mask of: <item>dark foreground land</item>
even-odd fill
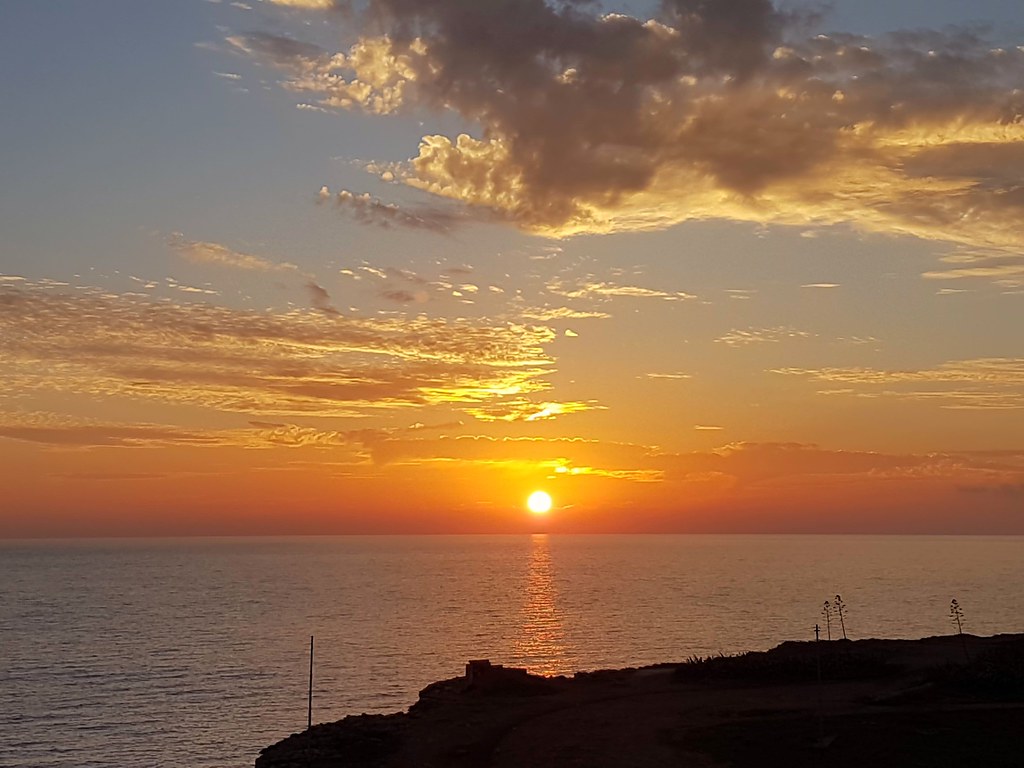
[[[634,669],[578,674],[571,678],[541,678],[518,670],[477,665],[466,676],[429,685],[408,712],[389,715],[361,715],[318,726],[266,748],[256,762],[257,768],[602,768],[719,767],[792,768],[827,765],[831,768],[940,767],[1021,768],[1024,764],[1024,635],[965,636],[968,658],[960,636],[917,639],[785,643],[769,651]]]

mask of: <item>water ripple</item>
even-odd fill
[[[659,662],[700,654],[770,647],[783,639],[809,637],[823,600],[840,591],[848,605],[851,636],[911,637],[946,633],[949,599],[958,597],[972,632],[1024,631],[1024,593],[1006,586],[1024,583],[1024,538],[946,537],[512,536],[504,537],[381,537],[0,543],[0,765],[23,768],[250,767],[260,748],[305,727],[308,637],[316,634],[315,721],[333,720],[350,713],[395,711],[412,703],[422,686],[460,673],[467,658],[487,658],[549,674]]]

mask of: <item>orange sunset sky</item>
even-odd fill
[[[3,109],[0,125],[0,536],[150,535],[529,531],[526,497],[541,488],[555,500],[543,526],[553,532],[668,531],[1024,533],[1024,15],[1017,0],[931,3],[839,0],[832,9],[763,0],[667,0],[661,3],[266,0],[177,3],[10,3],[0,33]]]

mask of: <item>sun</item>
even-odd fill
[[[546,514],[552,507],[552,499],[550,495],[544,491],[539,490],[532,493],[527,500],[527,507],[533,513],[539,515]]]

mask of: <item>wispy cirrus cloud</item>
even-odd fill
[[[732,329],[727,333],[715,339],[715,341],[733,347],[739,347],[764,343],[777,343],[784,340],[795,339],[805,339],[813,337],[812,333],[786,326],[776,326],[764,328]]]
[[[179,304],[88,289],[59,289],[26,281],[0,286],[0,354],[6,362],[0,373],[0,384],[9,393],[65,392],[148,399],[240,412],[275,414],[357,415],[382,409],[441,404],[472,406],[546,390],[550,359],[543,348],[555,335],[546,327],[439,319],[394,317],[369,319],[296,311],[281,314],[225,309],[202,304]]]
[[[945,408],[981,410],[990,409],[1024,409],[1024,358],[978,358],[974,359],[947,362],[933,368],[902,370],[889,370],[856,367],[844,368],[833,367],[816,369],[794,368],[773,369],[773,373],[791,376],[798,376],[845,387],[827,393],[853,395],[864,397],[891,397],[908,400],[933,401]]]
[[[943,281],[958,280],[983,279],[1003,289],[1005,293],[1021,293],[1020,289],[1024,288],[1024,254],[1020,248],[974,248],[960,247],[939,260],[951,266],[945,269],[932,270],[922,274],[923,278]],[[967,289],[942,287],[936,292],[941,295],[962,292]]]
[[[726,289],[725,292],[730,299],[735,300],[748,300],[757,293],[757,289]]]
[[[439,461],[515,462],[553,469],[557,466],[584,466],[599,467],[609,470],[655,470],[660,471],[661,467],[650,463],[657,450],[642,445],[576,438],[496,437],[481,435],[461,435],[422,439],[410,439],[397,436],[375,443],[372,448],[374,459],[378,464],[431,462]]]
[[[1024,47],[998,47],[973,30],[899,32],[875,39],[853,34],[815,34],[813,20],[777,8],[768,0],[665,0],[654,20],[527,0],[469,7],[458,1],[371,0],[360,13],[333,17],[359,38],[348,50],[334,53],[296,41],[267,35],[235,36],[234,47],[283,69],[287,88],[328,106],[385,114],[404,109],[449,110],[479,124],[478,136],[424,135],[417,153],[397,176],[407,185],[487,211],[530,230],[555,235],[664,227],[684,220],[714,218],[801,225],[849,222],[865,230],[996,248],[1020,248],[1023,201],[1018,182],[1024,172],[1024,100],[1018,87],[1024,76]]]
[[[1018,263],[1004,263],[981,266],[972,266],[930,271],[923,273],[923,278],[935,280],[958,280],[968,278],[979,278],[986,279],[1003,288],[1012,289],[1024,287],[1024,258]],[[947,294],[954,291],[950,289],[939,289]]]
[[[221,435],[215,433],[166,425],[146,424],[121,424],[41,412],[0,412],[0,438],[15,440],[63,448],[171,446],[209,447],[228,444]]]
[[[298,270],[296,265],[286,262],[276,262],[260,256],[234,250],[224,245],[213,242],[188,240],[180,233],[174,233],[167,240],[168,246],[193,263],[209,264],[236,269],[264,272],[289,272]]]
[[[412,270],[387,266],[375,266],[365,263],[358,266],[345,268],[339,271],[341,275],[356,281],[363,281],[372,285],[377,296],[391,302],[402,305],[411,304],[422,304],[436,300],[455,299],[462,303],[473,303],[475,295],[480,292],[480,286],[464,280],[470,272],[464,269],[444,270],[438,275],[428,277]],[[520,314],[521,319],[539,319],[532,317],[528,318]]]
[[[661,373],[652,372],[644,374],[644,378],[659,380],[685,380],[693,378],[692,374],[681,372],[669,372]]]
[[[546,288],[550,293],[568,298],[579,299],[604,299],[620,297],[635,298],[650,298],[671,301],[682,301],[696,299],[695,295],[680,291],[668,291],[626,284],[619,284],[607,281],[589,280],[583,280],[572,284],[559,279],[548,281]]]
[[[439,461],[490,464],[515,464],[549,471],[554,478],[575,479],[601,478],[662,486],[661,504],[674,497],[680,487],[701,487],[714,493],[731,494],[754,488],[777,487],[875,485],[891,480],[904,480],[949,486],[972,484],[985,488],[1021,482],[1024,476],[1017,451],[1001,456],[969,453],[892,454],[863,451],[830,450],[813,444],[732,442],[711,450],[680,453],[666,452],[652,446],[574,438],[499,438],[475,435],[459,435],[420,440],[396,436],[373,443],[371,450],[376,464],[433,464]]]
[[[0,410],[0,438],[36,444],[54,449],[143,448],[189,447],[194,448],[299,449],[330,449],[334,459],[345,457],[348,463],[369,463],[372,446],[385,440],[402,439],[422,439],[422,435],[438,432],[459,431],[464,427],[461,421],[430,424],[416,423],[402,427],[368,427],[343,430],[290,423],[249,420],[247,424],[233,428],[197,429],[165,424],[116,422],[49,412]]]

